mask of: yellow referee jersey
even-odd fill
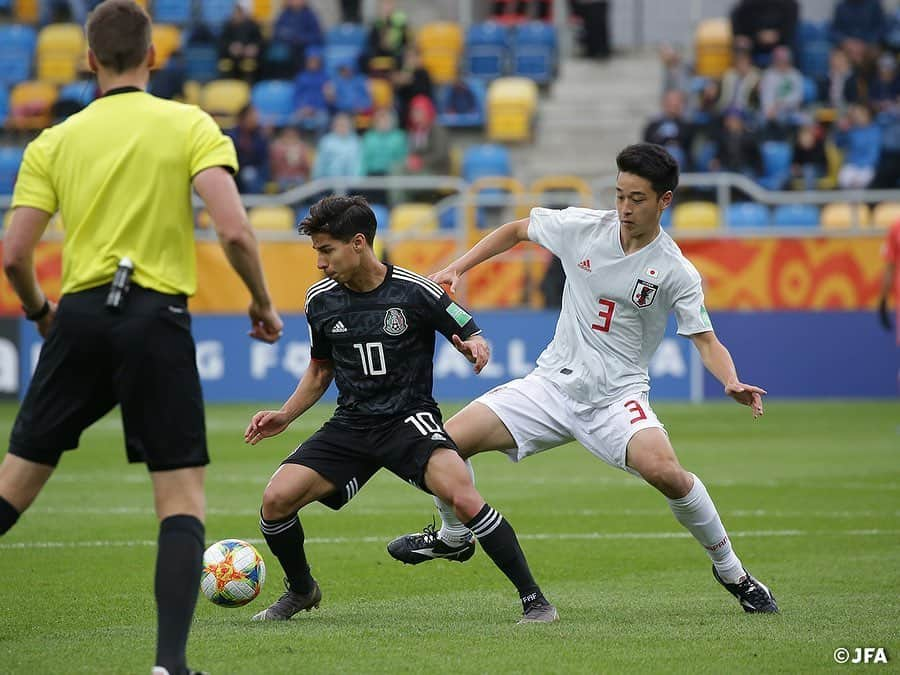
[[[59,209],[66,232],[63,248],[62,293],[70,293],[110,283],[120,259],[127,255],[135,264],[133,279],[138,285],[165,293],[192,295],[196,289],[196,266],[191,202],[191,180],[199,171],[219,165],[237,172],[237,159],[232,140],[224,135],[209,115],[196,107],[162,99],[132,87],[110,92],[60,124],[45,130],[27,146],[14,191],[12,207],[29,206],[54,214]]]

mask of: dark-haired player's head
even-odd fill
[[[662,146],[650,143],[639,143],[628,146],[619,153],[616,159],[618,174],[616,184],[616,202],[620,223],[635,234],[647,234],[657,227],[663,210],[671,204],[674,191],[678,184],[679,170],[676,160]]]
[[[317,267],[331,278],[344,283],[351,279],[365,260],[377,262],[372,248],[376,229],[376,217],[363,196],[329,196],[312,205],[308,216],[301,221],[298,228],[300,233],[310,236],[317,254]]]
[[[89,49],[89,64],[93,70],[105,70],[112,74],[122,74],[144,66],[148,69],[154,65],[155,55],[152,45],[152,31],[150,17],[142,7],[132,0],[106,0],[101,3],[89,14],[86,25],[86,31]]]

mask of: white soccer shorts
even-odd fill
[[[626,467],[626,451],[628,443],[635,433],[646,428],[659,428],[665,430],[650,406],[647,392],[637,392],[620,398],[610,405],[598,408],[576,401],[544,377],[533,373],[490,390],[475,400],[491,409],[507,428],[518,446],[505,451],[511,460],[517,462],[526,457],[576,440],[593,454],[611,466],[636,473]]]

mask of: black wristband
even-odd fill
[[[50,305],[49,300],[45,298],[44,302],[40,309],[33,313],[28,314],[23,305],[23,311],[25,311],[25,317],[30,321],[39,321],[49,314],[50,310]]]

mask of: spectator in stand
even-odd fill
[[[349,60],[340,64],[336,76],[326,84],[325,93],[337,111],[356,115],[369,112],[373,106],[367,80],[365,76],[354,71],[354,64]]]
[[[664,94],[671,90],[676,90],[684,92],[688,91],[691,86],[692,73],[689,67],[684,61],[683,55],[679,49],[668,44],[665,44],[660,47],[659,54],[663,69],[663,80],[662,93]]]
[[[363,175],[363,165],[361,144],[354,130],[350,116],[344,113],[335,114],[332,124],[332,131],[324,136],[319,142],[313,170],[313,178],[338,177],[357,177]]]
[[[239,112],[237,125],[226,133],[233,140],[237,153],[239,170],[235,178],[240,192],[255,194],[263,192],[268,179],[269,163],[269,142],[259,123],[258,112],[252,104],[248,104]]]
[[[407,173],[441,175],[449,173],[449,144],[446,130],[436,123],[436,110],[431,100],[424,96],[417,96],[411,101],[409,121],[407,128],[408,148]]]
[[[380,176],[392,174],[404,167],[408,154],[406,133],[397,127],[396,116],[392,109],[382,108],[375,111],[370,129],[365,132],[362,139],[363,161],[365,174]]]
[[[427,70],[424,66],[420,54],[415,46],[411,46],[407,49],[402,68],[392,72],[391,79],[394,86],[396,99],[402,125],[406,126],[408,122],[409,106],[411,101],[415,96],[423,95],[434,101],[433,82]]]
[[[897,59],[892,53],[885,53],[878,59],[876,72],[868,88],[868,97],[869,103],[877,113],[889,109],[900,94],[900,79],[897,75]]]
[[[791,51],[787,47],[779,46],[773,50],[772,65],[764,71],[760,84],[760,97],[763,116],[771,132],[784,133],[785,126],[795,126],[802,121],[800,113],[803,100],[803,81],[801,73],[792,65]]]
[[[846,115],[839,120],[834,142],[844,153],[844,162],[838,174],[838,186],[845,189],[866,188],[873,179],[878,162],[881,142],[881,129],[873,122],[870,110],[866,106],[859,104],[850,104]]]
[[[731,109],[736,109],[746,113],[757,112],[759,108],[759,87],[761,79],[761,72],[752,62],[749,39],[735,40],[732,64],[722,77],[718,108],[720,112]]]
[[[295,87],[294,98],[294,119],[302,128],[320,134],[328,128],[330,103],[326,91],[333,92],[333,88],[328,88],[328,78],[323,69],[321,50],[315,46],[307,49],[306,68],[297,75],[294,82]]]
[[[285,0],[283,7],[274,24],[272,39],[289,46],[298,69],[302,69],[305,59],[305,52],[308,47],[323,44],[323,37],[321,27],[315,11],[307,5],[307,0]]]
[[[865,67],[873,60],[886,29],[887,22],[880,0],[841,0],[835,6],[831,24],[831,38],[834,44],[842,48],[847,54],[852,64],[857,67]]]
[[[808,123],[798,129],[793,146],[791,167],[792,187],[799,190],[817,190],[818,182],[827,173],[827,159],[824,143],[824,134],[820,126],[814,123]]]
[[[312,152],[310,147],[304,142],[296,128],[288,126],[284,128],[278,133],[269,150],[270,164],[270,179],[277,183],[280,190],[284,191],[302,184],[308,181],[312,170]]]
[[[644,141],[664,146],[677,160],[682,171],[688,169],[688,161],[693,139],[693,128],[684,115],[685,97],[684,92],[677,90],[670,90],[663,95],[662,113],[646,126],[643,135]]]
[[[724,115],[720,130],[715,139],[716,152],[710,163],[710,171],[726,171],[738,173],[754,179],[762,173],[762,159],[759,147],[760,143],[760,138],[753,130],[746,125],[743,113],[737,109],[729,109]]]
[[[162,98],[183,100],[184,94],[184,87],[187,77],[186,64],[181,50],[176,50],[170,56],[164,67],[150,71],[150,86],[149,91],[155,96]]]
[[[869,187],[871,189],[891,189],[900,187],[900,98],[896,98],[892,106],[879,113],[877,121],[882,131],[882,143],[875,175]]]
[[[846,53],[840,48],[835,48],[830,52],[829,61],[829,69],[827,75],[820,83],[818,99],[841,114],[845,112],[849,103],[858,101],[860,94],[864,92],[866,86],[862,86],[863,92],[860,92],[860,82]]]
[[[731,12],[732,33],[736,38],[740,36],[749,39],[752,57],[755,63],[762,67],[768,66],[776,47],[793,47],[798,20],[799,10],[797,0],[740,0]]]
[[[222,77],[243,79],[251,83],[255,81],[259,70],[259,62],[263,39],[259,24],[251,17],[248,0],[242,0],[235,3],[230,17],[223,26],[219,41],[219,69]]]
[[[478,111],[478,99],[466,81],[462,77],[458,76],[449,86],[449,91],[446,100],[446,108],[445,112],[455,114],[470,114]]]
[[[700,90],[692,107],[691,120],[695,130],[699,132],[706,131],[716,127],[721,120],[719,115],[718,104],[721,94],[721,86],[719,80],[713,79],[707,79]]]
[[[390,57],[394,59],[394,68],[399,69],[403,67],[403,59],[405,51],[411,41],[409,31],[407,15],[396,8],[395,0],[382,0],[378,16],[372,26],[369,37],[369,46],[368,53],[371,58]]]

